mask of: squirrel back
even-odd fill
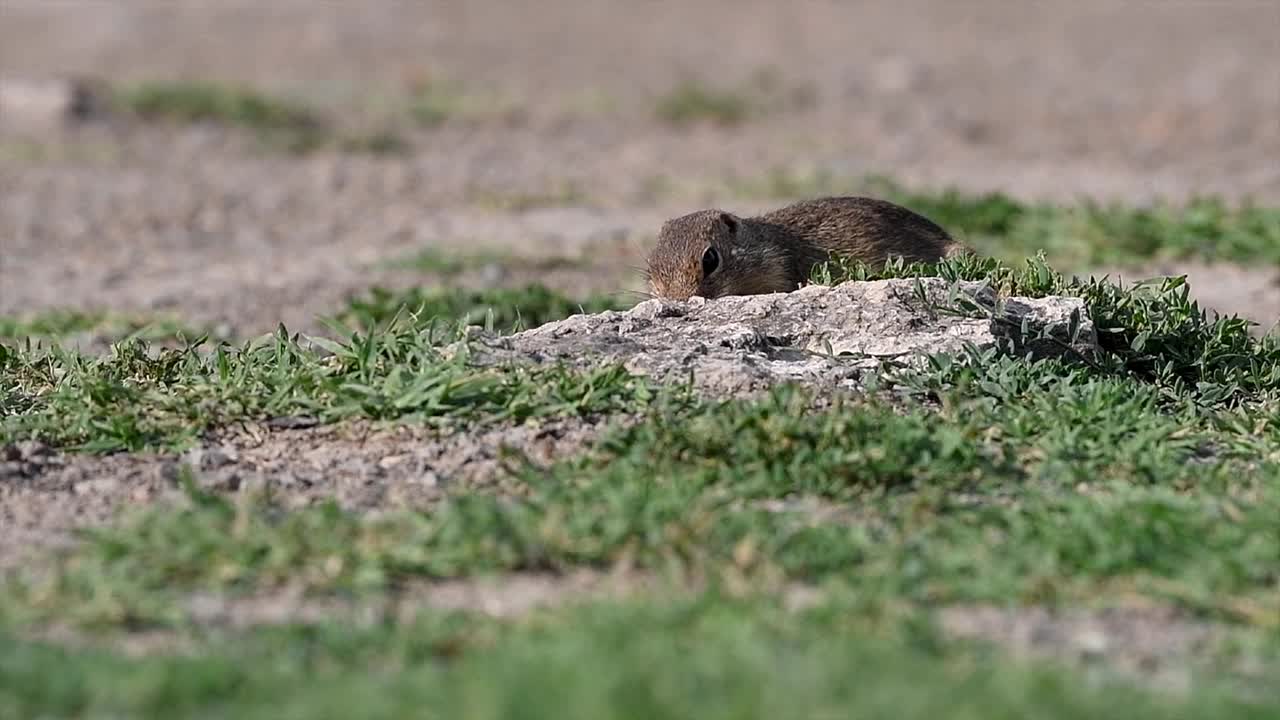
[[[879,266],[892,257],[900,257],[908,262],[933,262],[973,251],[951,238],[943,228],[917,213],[890,202],[866,197],[846,196],[805,200],[755,217],[742,217],[717,209],[702,210],[665,222],[648,263],[648,281],[655,296],[676,299],[793,291],[807,281],[815,265],[837,256]]]

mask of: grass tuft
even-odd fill
[[[456,121],[475,122],[488,120],[515,121],[521,117],[521,112],[511,101],[494,94],[480,94],[466,91],[456,82],[436,80],[414,83],[408,102],[408,115],[418,126],[429,128],[436,128]]]
[[[693,79],[682,81],[659,99],[655,111],[657,118],[663,122],[675,126],[686,126],[703,123],[724,127],[738,126],[755,117],[778,111],[793,111],[810,107],[817,101],[816,91],[809,85],[787,86],[774,68],[759,68],[737,88],[718,88]]]
[[[1280,391],[1280,337],[1254,338],[1250,333],[1251,322],[1236,316],[1211,318],[1191,297],[1185,277],[1170,277],[1122,288],[1104,278],[1067,278],[1049,267],[1042,254],[1025,261],[1020,269],[993,258],[976,256],[949,259],[939,263],[906,263],[894,258],[879,269],[841,258],[816,267],[810,281],[826,284],[855,280],[932,276],[948,279],[986,281],[1002,296],[1042,297],[1052,295],[1079,297],[1085,301],[1104,354],[1099,359],[1101,372],[1132,376],[1157,386],[1170,398],[1192,397],[1208,405],[1238,402],[1261,395],[1275,397]]]
[[[402,258],[389,262],[387,266],[446,276],[490,266],[546,272],[561,269],[577,269],[588,265],[587,259],[563,256],[527,257],[492,251],[460,252],[446,252],[434,247],[428,247]]]
[[[514,717],[567,720],[663,720],[667,718],[892,717],[908,720],[944,717],[960,720],[1035,717],[1065,720],[1111,718],[1137,720],[1176,717],[1251,719],[1273,716],[1274,702],[1233,700],[1219,687],[1200,688],[1188,697],[1140,690],[1121,682],[1086,682],[1041,662],[1014,664],[982,648],[949,643],[924,621],[894,633],[867,630],[864,613],[836,607],[791,614],[771,602],[708,596],[690,600],[596,604],[541,615],[528,622],[504,624],[458,614],[430,614],[410,624],[364,626],[338,623],[260,630],[198,653],[137,656],[91,648],[75,650],[0,635],[0,709],[15,717],[109,717],[160,718],[214,716],[245,718],[394,718],[423,714],[479,720]]]
[[[65,339],[78,336],[90,336],[115,340],[134,338],[152,341],[166,341],[197,338],[206,333],[190,327],[173,317],[160,317],[58,308],[19,316],[0,316],[0,340],[51,339]]]
[[[658,118],[667,123],[680,126],[703,122],[708,122],[722,126],[735,126],[744,122],[752,112],[752,105],[746,93],[742,91],[718,90],[690,80],[681,84],[659,99],[656,111]]]
[[[536,417],[615,412],[646,403],[652,396],[649,386],[612,367],[581,375],[557,368],[478,368],[467,365],[465,352],[443,353],[442,344],[456,336],[451,329],[423,316],[400,316],[372,330],[353,332],[344,340],[290,336],[284,331],[234,347],[223,343],[205,353],[198,342],[182,348],[153,351],[141,340],[115,344],[109,356],[89,357],[54,346],[0,347],[0,444],[28,438],[91,452],[182,446],[209,428],[237,421],[303,414],[326,422],[356,416],[383,419],[399,418],[438,423],[519,422]]]
[[[310,150],[322,143],[328,133],[317,112],[298,103],[268,96],[246,88],[206,82],[155,82],[121,90],[117,95],[117,103],[141,118],[186,123],[213,123],[252,130],[262,139],[281,144],[294,151]]]
[[[518,288],[500,288],[489,290],[427,290],[415,288],[397,292],[383,288],[375,288],[348,301],[347,307],[336,315],[336,320],[345,326],[366,330],[382,327],[397,317],[402,317],[421,326],[440,318],[448,318],[464,324],[480,325],[506,333],[534,327],[575,314],[626,309],[626,302],[606,296],[596,296],[577,301],[537,284]],[[438,272],[454,272],[470,261],[442,257],[437,254],[427,254],[417,257],[419,263]]]

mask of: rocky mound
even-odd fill
[[[962,352],[968,344],[980,350],[992,348],[1036,358],[1073,354],[1089,355],[1097,349],[1094,329],[1082,299],[1069,297],[1001,298],[984,282],[951,282],[938,278],[851,281],[834,286],[811,285],[794,292],[679,302],[651,299],[627,311],[578,315],[503,338],[477,332],[467,343],[477,362],[562,362],[579,367],[622,362],[629,371],[661,381],[693,380],[698,389],[729,393],[757,390],[786,380],[827,387],[854,387],[863,373],[891,360],[910,364],[920,362],[929,354]]]

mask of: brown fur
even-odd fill
[[[666,222],[660,230],[658,241],[648,260],[648,280],[654,296],[682,300],[695,295],[707,298],[792,291],[807,281],[814,265],[837,255],[879,266],[893,256],[909,261],[933,262],[972,251],[952,239],[944,229],[918,214],[887,201],[861,197],[830,197],[799,202],[759,216],[746,218],[715,209],[697,211]],[[709,275],[703,276],[703,258],[709,247],[716,249],[718,264]]]

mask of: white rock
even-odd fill
[[[834,287],[812,286],[790,293],[730,297],[684,303],[658,299],[646,301],[628,311],[579,315],[503,338],[479,334],[472,337],[473,357],[478,361],[564,362],[579,367],[620,361],[631,372],[678,383],[693,374],[695,387],[732,393],[760,389],[786,380],[827,387],[847,386],[863,372],[890,358],[903,362],[921,362],[927,354],[962,352],[967,344],[1038,358],[1071,354],[1089,355],[1096,351],[1096,336],[1082,299],[1069,297],[1009,298],[1000,304],[985,282],[950,283],[938,277],[845,283]],[[1076,332],[1071,338],[1074,315]]]

